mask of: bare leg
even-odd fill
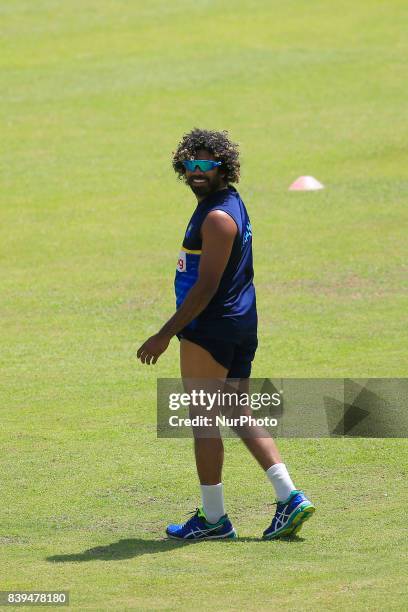
[[[253,456],[265,471],[269,469],[273,465],[282,462],[277,446],[273,439],[263,427],[255,426],[249,426],[245,428],[241,427],[236,432],[241,438],[244,443]],[[232,382],[227,385],[236,387],[240,393],[249,393],[249,379],[240,379],[239,383]],[[242,411],[243,414],[248,412]],[[251,414],[250,410],[247,414]]]
[[[200,346],[183,338],[180,342],[180,363],[181,375],[183,379],[195,379],[199,378],[212,379],[225,379],[228,370],[212,358],[210,353]],[[222,470],[224,454],[223,443],[218,429],[218,436],[215,431],[214,437],[208,438],[194,437],[194,443],[196,464],[199,480],[202,485],[214,485],[220,483],[222,479]]]
[[[252,438],[243,438],[243,441],[251,453],[265,471],[269,469],[273,465],[282,462],[278,449],[274,441],[271,437],[254,437]]]

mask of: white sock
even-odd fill
[[[266,469],[266,474],[275,489],[276,495],[278,501],[286,501],[290,495],[295,489],[295,487],[290,477],[286,467],[284,463],[273,464],[267,471]]]
[[[215,523],[225,514],[223,490],[223,484],[220,483],[215,485],[200,485],[201,491],[203,510],[209,523]]]

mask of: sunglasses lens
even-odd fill
[[[210,170],[219,165],[219,162],[215,162],[211,160],[186,160],[182,163],[188,171],[193,172],[197,166],[202,172],[206,172]]]

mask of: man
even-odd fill
[[[137,355],[145,365],[155,364],[160,355],[166,350],[172,337],[176,335],[180,341],[180,359],[181,375],[184,381],[192,379],[238,379],[247,385],[257,345],[257,317],[255,291],[253,283],[252,230],[245,206],[232,183],[238,183],[240,170],[238,145],[230,141],[227,132],[203,130],[196,128],[182,138],[173,156],[173,167],[178,176],[191,188],[197,199],[197,206],[188,224],[177,266],[175,283],[177,310],[157,334],[150,337],[138,350]],[[236,532],[225,511],[222,486],[223,444],[220,436],[202,437],[194,435],[196,465],[201,488],[202,506],[186,523],[168,525],[166,532],[170,538],[193,540],[236,537]],[[241,436],[245,444],[264,470],[275,490],[278,508],[271,524],[262,534],[266,540],[295,534],[316,509],[303,493],[295,488],[273,439],[268,434]]]

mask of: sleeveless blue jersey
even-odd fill
[[[208,213],[213,210],[220,210],[229,214],[235,222],[238,229],[227,265],[223,274],[217,291],[207,306],[186,328],[192,330],[211,330],[220,334],[256,332],[257,326],[256,295],[253,280],[252,231],[250,221],[244,204],[235,188],[231,186],[208,196],[198,204],[188,224],[177,263],[175,282],[176,304],[178,309],[197,279],[202,244],[200,229]]]

